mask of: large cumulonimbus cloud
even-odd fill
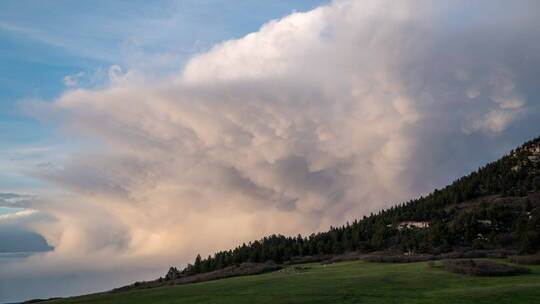
[[[198,252],[205,254],[272,233],[296,234],[314,232],[350,220],[432,190],[500,155],[540,129],[537,79],[540,72],[540,25],[534,13],[540,9],[537,1],[455,1],[445,4],[428,1],[337,1],[333,4],[266,23],[259,31],[239,39],[224,42],[190,60],[181,72],[161,81],[149,80],[133,69],[123,74],[113,71],[109,88],[97,90],[72,89],[53,103],[33,109],[39,117],[55,116],[61,127],[99,146],[91,152],[74,154],[71,160],[36,173],[72,193],[70,197],[33,207],[57,219],[38,227],[55,249],[48,258],[51,264],[95,256],[93,268],[144,259],[153,267],[164,267],[172,261],[187,262]]]

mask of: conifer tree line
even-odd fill
[[[524,253],[531,253],[540,250],[540,161],[530,161],[531,149],[540,146],[540,136],[500,159],[481,168],[467,176],[461,178],[441,190],[436,190],[429,195],[403,203],[339,227],[330,227],[329,231],[303,236],[289,237],[281,235],[273,235],[203,258],[199,254],[193,263],[180,270],[172,266],[164,279],[168,280],[188,275],[208,272],[247,262],[259,263],[271,261],[279,264],[290,260],[294,257],[340,254],[351,251],[368,252],[385,250],[414,253],[441,253],[461,249],[515,248]],[[398,225],[405,221],[414,221],[430,223],[427,228],[404,227]],[[498,195],[496,199],[492,195]]]

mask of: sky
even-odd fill
[[[455,1],[448,3],[425,1],[246,1],[92,1],[0,1],[0,238],[7,240],[0,249],[0,302],[102,291],[138,280],[149,280],[164,274],[170,265],[183,266],[199,253],[204,256],[273,233],[293,235],[323,231],[328,228],[427,193],[507,153],[539,133],[540,24],[536,15],[540,4],[536,1]]]

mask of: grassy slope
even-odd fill
[[[260,275],[226,279],[187,285],[175,286],[113,294],[98,294],[55,301],[47,303],[153,303],[159,304],[174,303],[362,303],[540,303],[540,266],[527,266],[534,270],[532,274],[508,277],[472,277],[456,274],[448,273],[441,269],[427,267],[426,263],[394,264],[384,264],[361,262],[344,262],[331,265],[309,264],[312,269],[305,272],[289,274],[277,272]]]

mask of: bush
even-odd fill
[[[292,257],[290,261],[289,261],[282,263],[286,265],[295,264],[301,264],[317,262],[321,262],[329,260],[334,256],[331,255],[317,255],[313,256],[298,256]]]
[[[540,265],[540,254],[535,254],[537,255],[516,256],[509,256],[508,255],[507,260],[513,263],[519,264],[530,265]]]
[[[370,262],[387,263],[404,263],[421,262],[425,261],[434,260],[436,256],[430,255],[408,255],[410,256],[402,255],[396,255],[373,254],[369,255],[365,255],[359,259]]]
[[[321,262],[321,264],[331,264],[339,262],[352,261],[356,261],[362,259],[363,255],[357,252],[349,252],[342,254],[333,256],[330,258]]]
[[[516,250],[500,249],[494,249],[492,250],[483,250],[461,251],[456,251],[442,254],[437,257],[440,259],[451,259],[466,258],[470,259],[475,258],[505,258],[510,255],[516,255]]]
[[[167,280],[174,280],[179,278],[183,276],[182,275],[180,271],[175,267],[170,267],[170,268],[164,279]]]
[[[517,254],[515,250],[499,249],[498,250],[494,250],[488,251],[486,256],[489,258],[505,258],[509,256]]]
[[[462,258],[463,256],[463,252],[448,252],[450,253],[446,253],[439,255],[440,260],[441,259],[453,259]]]
[[[463,253],[461,257],[464,258],[472,259],[473,258],[483,258],[487,257],[487,252],[486,252],[482,250],[470,250],[472,251],[467,251]]]
[[[475,276],[504,276],[528,273],[531,271],[528,268],[509,266],[508,265],[486,260],[442,260],[442,262],[444,269],[450,272],[470,275]]]

